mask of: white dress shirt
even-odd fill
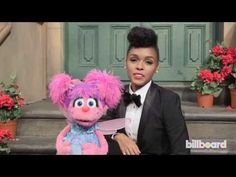
[[[132,102],[132,103],[127,106],[125,117],[125,130],[128,136],[134,140],[135,142],[137,141],[137,137],[140,120],[143,108],[143,104],[145,100],[147,92],[150,86],[152,81],[149,81],[148,83],[141,88],[135,92],[133,92],[131,88],[131,83],[129,86],[129,93],[132,94],[140,95],[141,97],[141,101],[142,105],[139,107],[137,107],[135,103]]]

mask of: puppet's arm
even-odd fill
[[[56,144],[56,148],[58,156],[59,155],[69,155],[71,152],[71,143],[68,141],[63,140],[67,133],[70,131],[71,127],[70,125],[67,125],[59,134],[57,137]]]
[[[107,154],[108,152],[108,144],[102,132],[98,130],[95,131],[95,132],[98,138],[100,143],[100,147],[98,149],[98,154],[102,154],[100,155],[104,154]]]

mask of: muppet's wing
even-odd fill
[[[98,127],[99,130],[102,131],[103,134],[105,135],[109,135],[113,134],[117,132],[117,130],[121,129],[125,127],[125,118],[119,118],[111,120],[110,120],[99,122],[97,123]]]

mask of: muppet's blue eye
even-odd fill
[[[97,103],[95,99],[93,98],[89,98],[87,101],[87,106],[90,107],[96,107],[97,105]]]
[[[84,100],[81,98],[79,98],[75,100],[74,103],[74,107],[82,107],[84,104]]]

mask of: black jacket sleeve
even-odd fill
[[[167,101],[164,104],[164,110],[163,112],[164,122],[166,129],[169,141],[170,141],[171,149],[171,154],[190,154],[190,149],[186,149],[186,140],[189,140],[189,137],[184,117],[182,113],[181,106],[180,97],[176,94],[171,94],[171,97],[168,97]]]

